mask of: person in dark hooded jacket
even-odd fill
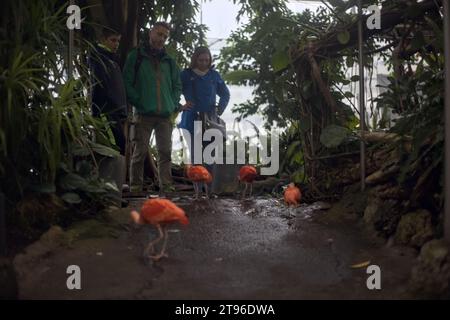
[[[121,35],[116,31],[110,28],[105,27],[102,32],[102,36],[99,43],[95,47],[89,58],[89,64],[91,72],[92,90],[92,115],[99,118],[103,113],[109,122],[111,130],[114,136],[116,144],[119,148],[122,155],[125,155],[126,141],[124,130],[124,124],[127,117],[127,101],[125,88],[121,69],[119,63],[118,57],[116,53],[120,42]]]

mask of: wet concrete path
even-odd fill
[[[192,201],[190,197],[175,197],[173,201],[185,209],[190,221],[187,227],[176,225],[170,227],[168,246],[169,257],[155,263],[147,263],[142,256],[142,251],[149,238],[156,236],[156,230],[147,228],[130,226],[112,237],[79,240],[73,244],[73,248],[59,247],[46,255],[21,266],[20,291],[21,298],[41,299],[375,299],[410,298],[406,291],[406,286],[414,256],[408,251],[397,248],[388,248],[383,244],[366,237],[353,221],[337,221],[327,218],[328,211],[304,205],[296,209],[288,209],[279,200],[264,198],[243,201],[223,198],[219,199]],[[381,290],[368,290],[366,286],[366,268],[354,269],[349,266],[368,260],[381,267]],[[68,290],[66,286],[66,269],[68,265],[78,265],[81,269],[81,290]],[[140,206],[140,201],[131,202],[129,208],[122,210],[121,215],[126,219],[131,208]]]

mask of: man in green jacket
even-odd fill
[[[172,139],[172,122],[170,117],[177,111],[181,93],[180,71],[174,59],[167,54],[164,48],[165,43],[170,33],[170,26],[164,22],[157,22],[149,32],[149,42],[131,51],[128,56],[124,68],[124,79],[128,101],[134,106],[135,128],[134,140],[135,148],[131,158],[130,177],[130,192],[140,192],[143,188],[144,161],[148,151],[150,135],[154,129],[159,157],[158,164],[160,187],[165,191],[172,190],[171,163]]]

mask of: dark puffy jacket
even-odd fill
[[[94,116],[98,116],[103,113],[107,114],[116,118],[127,118],[127,104],[125,88],[122,73],[118,62],[117,57],[114,53],[108,51],[97,45],[95,51],[89,56],[89,64],[91,72],[91,80],[93,85],[92,90],[92,113]]]

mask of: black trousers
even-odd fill
[[[125,155],[126,145],[126,139],[124,131],[124,127],[125,119],[119,116],[106,114],[107,119],[110,124],[110,127],[114,137],[117,146],[119,147],[121,155]]]

